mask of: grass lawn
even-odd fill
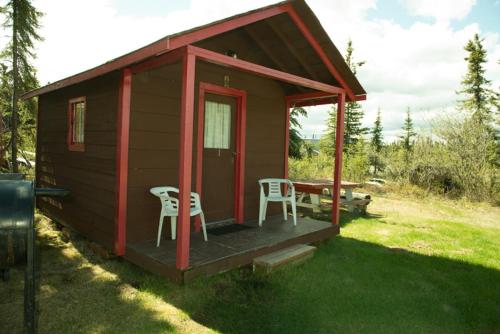
[[[321,244],[313,259],[300,265],[279,270],[266,277],[257,277],[244,270],[238,270],[208,278],[201,278],[186,286],[180,287],[123,261],[101,259],[89,252],[81,240],[66,244],[48,222],[42,221],[39,229],[41,256],[41,280],[39,298],[39,325],[41,333],[260,333],[500,333],[500,209],[487,206],[428,200],[411,201],[376,196],[366,217],[343,213],[341,235]],[[13,271],[9,283],[0,283],[0,333],[18,333],[22,327],[22,272]]]

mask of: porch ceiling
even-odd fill
[[[286,12],[284,13],[213,37],[194,44],[196,46],[219,53],[225,54],[229,51],[234,51],[240,59],[270,68],[334,86],[341,87],[340,83],[332,76],[325,65]],[[280,82],[287,95],[311,92],[315,90],[286,83]]]

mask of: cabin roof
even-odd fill
[[[288,0],[253,10],[204,25],[167,36],[157,41],[98,66],[31,91],[23,95],[24,99],[44,94],[115,71],[174,50],[189,44],[202,43],[207,40],[241,28],[272,20],[279,22],[283,25],[295,25],[291,19],[278,18],[287,14],[284,8],[290,4],[305,24],[318,43],[345,83],[356,96],[366,95],[366,92],[350,69],[339,51],[333,43],[313,12],[304,0]],[[308,69],[307,74],[318,76],[315,79],[340,86],[339,82],[333,78],[324,64],[319,65],[313,61],[319,61],[319,58],[305,55],[297,61],[304,67]],[[301,36],[296,35],[292,42],[280,40],[290,49],[290,44],[295,44],[296,38]],[[267,47],[254,35],[253,39],[257,42],[257,46],[262,48]],[[295,56],[303,51],[292,46],[296,50],[291,50]],[[286,34],[284,31],[275,37],[282,40]],[[294,72],[289,68],[278,68],[283,71]],[[292,30],[289,29],[288,33],[292,34]],[[271,55],[271,59],[275,58]],[[276,61],[272,63],[276,65]]]

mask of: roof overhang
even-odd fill
[[[165,54],[177,49],[238,28],[285,13],[289,15],[319,56],[329,71],[345,90],[350,100],[358,100],[357,96],[366,95],[366,93],[345,63],[340,53],[333,44],[312,11],[303,0],[289,0],[241,14],[192,29],[165,37],[153,43],[101,65],[34,90],[24,94],[21,98],[26,99],[53,91],[119,70]],[[319,34],[319,38],[314,37]]]

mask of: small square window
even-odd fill
[[[86,97],[80,97],[69,100],[68,119],[68,149],[72,151],[84,151],[84,139],[86,104]]]
[[[231,127],[231,106],[228,104],[219,103],[210,101],[206,101],[205,106],[204,145],[205,148],[222,149],[230,149]]]

